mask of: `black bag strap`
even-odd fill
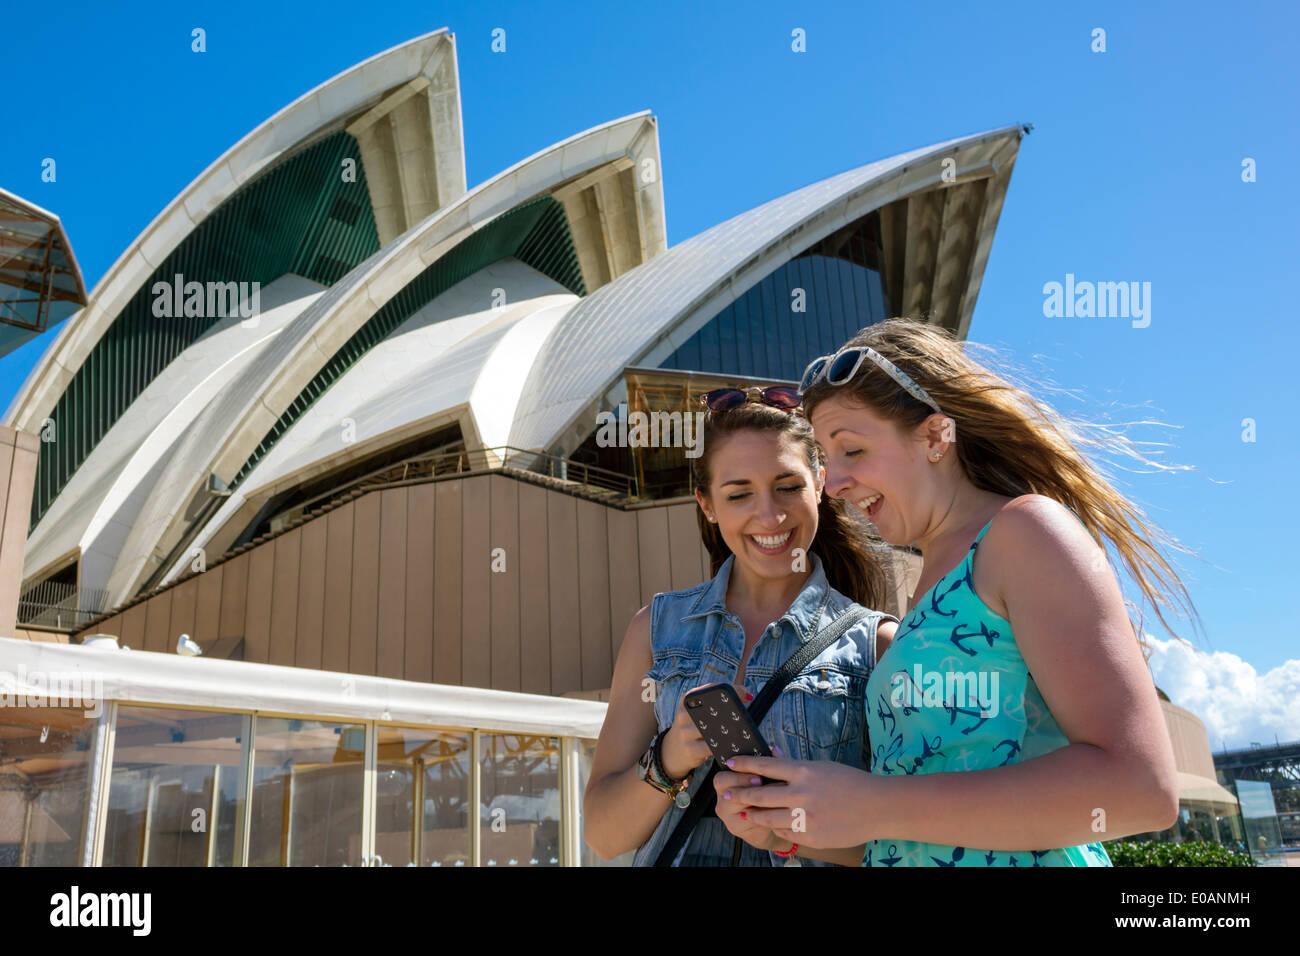
[[[757,727],[775,700],[793,678],[821,653],[837,641],[850,628],[871,613],[865,608],[854,604],[800,647],[765,684],[756,698],[747,708],[754,723]],[[670,866],[699,820],[715,809],[717,795],[711,783],[719,768],[714,758],[709,772],[698,788],[695,796],[669,837],[653,866]],[[732,853],[734,865],[741,841],[737,837],[736,853]]]

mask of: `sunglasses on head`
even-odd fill
[[[844,348],[835,353],[818,357],[808,365],[800,382],[799,393],[805,392],[814,384],[823,378],[831,385],[841,385],[852,379],[865,360],[869,360],[884,372],[912,396],[942,415],[939,405],[914,380],[886,358],[870,347],[858,346]]]
[[[752,400],[785,410],[793,410],[801,404],[801,397],[797,389],[785,386],[771,386],[763,389],[752,387],[748,389],[730,388],[717,389],[703,394],[700,398],[700,403],[714,412],[726,412]]]

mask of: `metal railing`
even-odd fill
[[[272,530],[298,519],[319,505],[361,488],[377,488],[405,481],[499,468],[540,475],[573,483],[592,491],[613,493],[629,500],[640,500],[641,490],[637,477],[575,460],[508,446],[495,446],[473,450],[460,449],[420,455],[382,468],[333,488],[293,507],[272,519]]]
[[[36,585],[22,595],[18,601],[17,623],[60,628],[77,628],[102,613],[107,600],[107,589],[81,588],[74,584],[46,581]]]
[[[373,486],[426,477],[496,468],[527,472],[570,482],[592,489],[615,492],[632,499],[639,497],[638,481],[635,477],[597,466],[541,452],[521,449],[510,446],[494,446],[485,448],[445,452],[413,458],[358,480],[351,487]],[[330,496],[336,496],[345,489],[335,489]]]

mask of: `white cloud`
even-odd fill
[[[1192,712],[1205,723],[1212,750],[1221,751],[1225,741],[1229,749],[1249,747],[1252,742],[1273,744],[1275,737],[1282,742],[1300,740],[1300,660],[1291,659],[1263,674],[1258,674],[1254,666],[1233,653],[1222,651],[1207,653],[1174,639],[1160,640],[1147,633],[1145,638],[1152,650],[1149,662],[1157,684],[1175,704]]]

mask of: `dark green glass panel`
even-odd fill
[[[380,248],[357,142],[341,130],[297,153],[240,188],[183,240],[139,288],[92,349],[52,411],[56,440],[40,444],[31,518],[33,528],[86,457],[151,381],[178,355],[223,318],[219,316],[159,318],[153,315],[154,283],[183,275],[184,281],[269,283],[292,271],[327,286]],[[344,182],[343,171],[346,158],[355,164],[356,182]]]

